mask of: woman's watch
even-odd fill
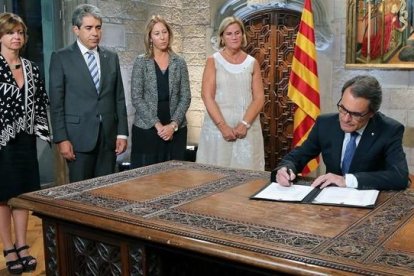
[[[170,123],[175,133],[176,132],[178,131],[178,125],[175,121],[171,121],[171,123]]]

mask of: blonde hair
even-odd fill
[[[27,43],[28,39],[27,31],[27,27],[23,21],[21,17],[13,13],[5,12],[7,13],[1,13],[0,16],[0,37],[1,37],[14,29],[15,27],[20,26],[23,28],[23,32],[24,40],[23,46]]]
[[[144,42],[146,50],[146,55],[153,58],[154,54],[151,39],[151,33],[155,24],[160,23],[162,23],[167,29],[169,36],[168,46],[168,50],[169,52],[173,52],[171,46],[173,39],[173,35],[172,30],[170,26],[165,20],[164,18],[159,15],[153,15],[149,21],[148,21],[145,32]]]
[[[224,31],[226,30],[229,25],[235,24],[235,23],[239,25],[242,32],[242,47],[244,47],[247,45],[247,41],[245,28],[243,22],[239,19],[234,16],[230,16],[225,18],[224,18],[221,23],[218,30],[218,47],[221,48],[225,47],[225,45],[223,39],[222,39]]]
[[[391,13],[394,14],[398,13],[399,9],[397,5],[397,4],[394,3],[391,8]]]

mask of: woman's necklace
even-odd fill
[[[21,64],[12,64],[10,65],[9,65],[11,69],[12,70],[16,70],[21,68]]]
[[[21,68],[22,66],[21,59],[18,54],[14,53],[1,53],[3,56],[5,60],[9,66],[10,70],[16,70]]]

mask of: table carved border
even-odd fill
[[[231,169],[188,162],[171,161],[120,173],[34,192],[35,197],[41,198],[66,200],[79,203],[90,204],[109,210],[123,213],[143,218],[153,218],[170,221],[189,227],[200,228],[232,235],[255,242],[259,246],[250,246],[239,243],[225,242],[212,236],[208,237],[169,229],[154,225],[148,227],[176,234],[226,245],[274,256],[366,275],[379,275],[378,271],[365,270],[352,266],[353,262],[362,263],[380,268],[383,262],[392,267],[412,272],[414,268],[414,255],[402,252],[392,252],[381,246],[385,242],[385,238],[390,236],[414,214],[414,192],[409,190],[395,194],[383,204],[375,209],[366,217],[362,219],[345,232],[332,239],[284,229],[278,229],[260,225],[254,225],[239,221],[232,221],[225,218],[212,217],[202,214],[189,213],[179,210],[180,205],[238,186],[255,179],[270,178],[270,172],[263,172]],[[174,193],[142,202],[99,196],[90,192],[95,189],[113,185],[128,180],[167,171],[174,169],[189,169],[206,171],[223,174],[220,179]],[[260,244],[276,244],[280,250],[267,249]],[[309,256],[297,255],[288,252],[289,249],[299,250]],[[335,260],[347,261],[348,265],[338,264]],[[321,260],[318,256],[323,256],[330,261]],[[140,225],[140,221],[132,222],[128,223]]]
[[[161,214],[156,217],[161,220],[165,220],[190,227],[199,228],[254,241],[255,243],[275,246],[280,250],[265,249],[265,247],[254,247],[239,243],[223,242],[222,240],[210,237],[209,238],[193,235],[189,232],[177,232],[177,234],[235,247],[269,255],[342,270],[367,275],[379,275],[377,271],[364,270],[351,266],[355,262],[380,267],[385,263],[389,266],[405,270],[411,274],[414,269],[414,255],[402,252],[395,252],[381,246],[387,238],[393,235],[408,219],[414,215],[414,191],[406,190],[392,196],[387,202],[376,209],[365,218],[361,220],[345,232],[332,239],[300,232],[249,224],[243,222],[230,220],[201,214],[189,213],[178,209],[170,210]],[[310,257],[299,256],[286,251],[290,249],[299,250]],[[337,259],[345,260],[349,265],[334,263]],[[325,261],[316,257],[323,256],[331,261]]]
[[[234,187],[239,186],[256,179],[270,179],[270,173],[257,171],[243,170],[212,166],[188,162],[171,161],[120,173],[108,176],[91,179],[84,181],[34,192],[33,195],[38,198],[57,199],[90,205],[118,212],[122,212],[136,216],[145,217],[149,217],[157,214],[161,212],[175,207]],[[134,178],[138,178],[163,172],[168,171],[174,169],[190,169],[218,173],[224,175],[216,180],[205,183],[196,187],[181,190],[177,192],[155,198],[145,201],[133,201],[106,196],[102,196],[91,193],[96,189],[111,186]]]

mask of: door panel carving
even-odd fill
[[[256,58],[260,64],[263,80],[265,96],[265,103],[260,116],[263,131],[265,159],[266,163],[265,170],[272,170],[277,164],[283,156],[291,150],[292,137],[293,131],[293,105],[287,96],[287,92],[297,30],[300,22],[300,13],[295,11],[285,10],[272,10],[260,12],[241,19],[245,22],[248,44],[245,51]]]

